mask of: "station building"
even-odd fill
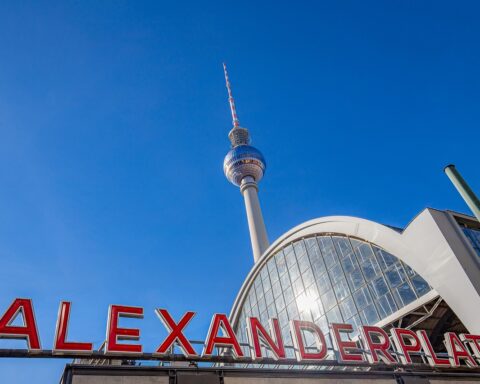
[[[354,329],[349,338],[356,340],[360,325],[374,325],[387,330],[393,327],[424,331],[436,351],[447,354],[443,337],[446,332],[480,334],[480,222],[465,214],[428,208],[421,212],[403,229],[355,217],[343,216],[320,217],[297,225],[270,244],[265,226],[258,196],[259,183],[266,171],[266,161],[261,152],[251,145],[249,130],[240,126],[226,69],[225,74],[233,123],[229,136],[231,148],[224,160],[224,171],[228,180],[239,188],[244,197],[254,263],[233,304],[230,315],[230,321],[246,355],[251,354],[247,331],[247,318],[254,316],[266,325],[271,318],[278,319],[288,358],[295,357],[289,321],[299,319],[315,323],[325,335],[329,353],[333,358],[334,350],[329,326],[334,323],[350,323]],[[480,371],[420,369],[403,370],[369,367],[343,367],[327,365],[303,366],[262,365],[249,363],[192,367],[173,365],[167,367],[67,365],[62,381],[66,384],[76,384],[121,382],[125,384],[154,383],[336,383],[417,383],[480,382]],[[315,348],[315,340],[306,333],[305,346]],[[264,347],[264,357],[272,354]]]

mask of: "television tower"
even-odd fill
[[[225,157],[224,162],[224,172],[228,180],[233,184],[239,187],[244,198],[252,247],[255,262],[257,262],[268,247],[269,243],[258,196],[258,183],[262,178],[266,169],[266,162],[261,152],[257,149],[250,145],[250,138],[248,129],[241,127],[238,119],[234,100],[225,63],[223,64],[229,103],[231,111],[233,123],[233,127],[228,135],[232,147]]]

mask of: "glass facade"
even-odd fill
[[[479,257],[480,255],[480,230],[478,229],[474,229],[466,227],[463,227],[462,229],[465,235],[470,242],[472,246],[476,252]]]
[[[285,345],[291,346],[292,342],[289,330],[289,319],[299,319],[313,321],[319,326],[326,336],[328,347],[331,348],[329,333],[329,323],[351,323],[356,333],[360,324],[372,325],[425,294],[431,289],[424,279],[399,259],[375,245],[351,237],[319,235],[295,241],[272,256],[260,271],[249,290],[237,323],[236,332],[241,343],[248,343],[246,332],[246,318],[250,316],[258,317],[266,326],[269,318],[278,318],[280,324]],[[309,339],[306,332],[306,346],[314,346],[314,338]],[[287,348],[287,356],[293,357],[293,350]],[[248,355],[247,346],[244,351]]]

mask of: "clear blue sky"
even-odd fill
[[[241,123],[250,129],[254,143],[267,157],[268,171],[260,186],[260,196],[271,241],[304,220],[335,214],[356,216],[403,227],[425,206],[469,212],[442,171],[444,165],[454,162],[476,191],[480,192],[478,152],[480,116],[479,2],[399,1],[260,2],[94,1],[29,2],[5,1],[0,5],[0,273],[0,313],[16,296],[33,298],[43,346],[51,349],[58,302],[63,299],[74,301],[70,337],[82,341],[94,341],[97,347],[104,338],[108,304],[117,303],[145,307],[145,320],[128,322],[140,325],[146,350],[155,349],[165,333],[153,311],[158,305],[169,309],[177,316],[187,310],[199,311],[186,332],[190,338],[204,339],[212,312],[228,312],[240,285],[253,264],[241,194],[223,176],[222,160],[229,147],[227,135],[231,125],[221,63],[227,61]],[[65,361],[39,360],[0,360],[0,382],[57,383]],[[20,342],[0,340],[2,347],[24,347]]]

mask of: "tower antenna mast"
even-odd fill
[[[225,63],[223,63],[224,74],[225,76],[226,85],[228,92],[228,99],[230,107],[232,118],[233,126],[235,127],[239,127],[239,121],[236,110],[235,102],[232,93],[231,86],[229,80],[227,69]]]

